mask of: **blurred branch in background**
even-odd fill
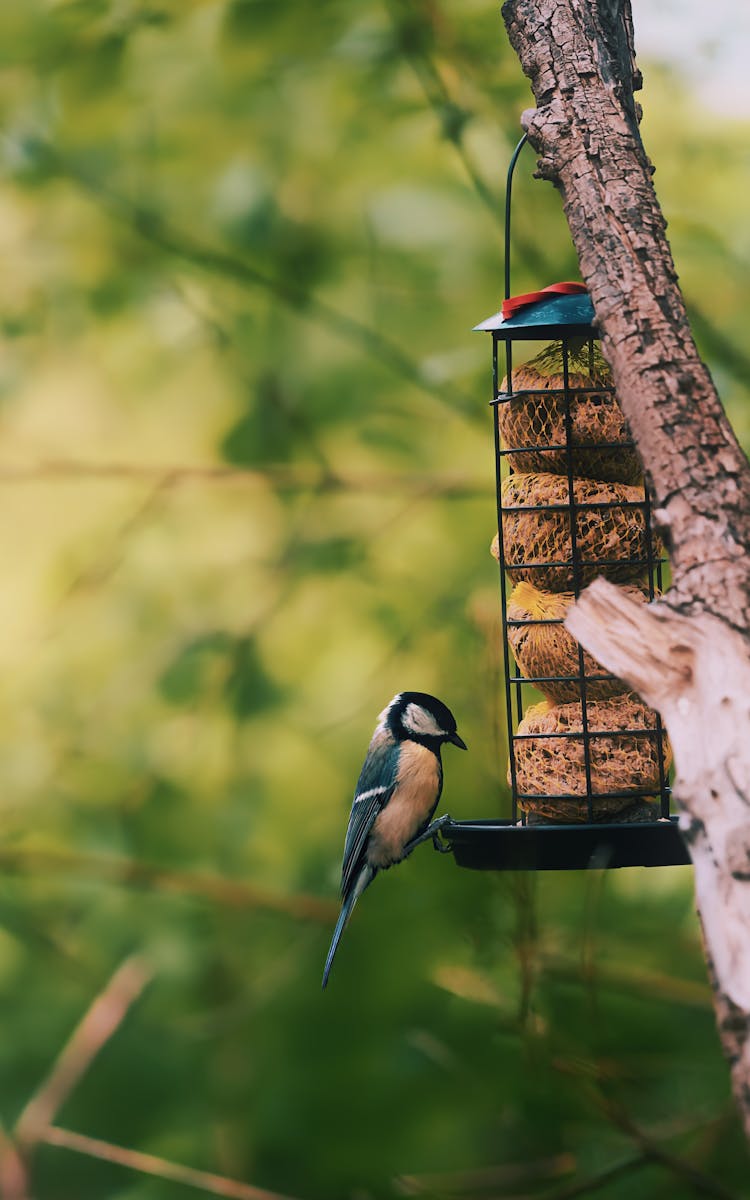
[[[349,313],[341,312],[289,279],[274,275],[241,258],[204,243],[185,231],[175,229],[163,215],[107,188],[103,182],[92,177],[64,156],[49,142],[35,141],[26,145],[25,152],[38,158],[45,170],[76,185],[111,216],[126,224],[133,233],[160,250],[201,270],[213,273],[240,284],[268,292],[285,306],[301,316],[315,321],[339,337],[356,345],[364,354],[412,384],[453,415],[475,418],[477,408],[475,398],[452,386],[446,386],[428,380],[420,364],[395,342]]]
[[[740,1195],[724,1186],[721,1181],[697,1168],[684,1157],[664,1149],[658,1140],[635,1123],[621,1104],[603,1099],[604,1111],[613,1124],[627,1135],[650,1162],[664,1167],[677,1179],[690,1188],[694,1194],[714,1198],[714,1200],[741,1200]]]
[[[580,1197],[595,1195],[622,1179],[655,1164],[665,1168],[688,1186],[692,1194],[711,1197],[715,1200],[740,1200],[737,1195],[728,1191],[684,1160],[663,1150],[655,1141],[628,1123],[628,1133],[640,1148],[640,1152],[600,1171],[551,1190],[539,1191],[539,1185],[557,1177],[571,1174],[577,1167],[575,1155],[565,1154],[532,1163],[508,1163],[479,1170],[470,1169],[448,1173],[403,1176],[395,1181],[399,1193],[406,1196],[445,1196],[458,1200],[500,1194],[519,1200],[576,1200]]]
[[[399,1190],[405,1196],[444,1196],[456,1200],[495,1196],[499,1188],[515,1187],[512,1194],[506,1191],[499,1193],[513,1200],[576,1200],[580,1197],[594,1195],[608,1186],[649,1165],[649,1159],[643,1154],[623,1161],[598,1173],[551,1191],[539,1192],[538,1185],[550,1179],[571,1173],[576,1167],[576,1158],[568,1153],[549,1160],[539,1160],[533,1164],[507,1164],[478,1171],[472,1170],[441,1175],[405,1176],[395,1181]],[[519,1191],[518,1187],[532,1187],[531,1191]]]
[[[518,1188],[534,1187],[534,1196],[540,1184],[570,1174],[576,1167],[575,1156],[568,1152],[532,1162],[506,1163],[462,1171],[405,1175],[395,1181],[399,1194],[406,1196],[454,1197],[510,1195],[507,1189],[513,1188],[513,1196],[519,1196]]]
[[[388,0],[388,6],[399,48],[414,70],[428,104],[437,119],[442,137],[453,146],[477,196],[501,229],[504,224],[504,196],[495,193],[477,165],[467,144],[465,133],[476,114],[451,95],[443,73],[428,49],[430,34],[435,32],[430,18],[437,18],[437,9],[432,4],[422,4],[416,8],[406,0]],[[541,279],[548,277],[549,261],[540,242],[530,240],[515,228],[514,233],[514,250],[527,267]],[[521,136],[520,125],[515,139],[512,134],[506,139],[509,151]],[[461,75],[454,71],[454,77],[459,80]],[[444,22],[445,14],[440,14],[440,20]]]
[[[29,1173],[35,1150],[41,1143],[71,1150],[145,1174],[187,1185],[230,1200],[289,1200],[288,1197],[210,1172],[198,1170],[151,1155],[83,1135],[54,1125],[54,1119],[106,1043],[116,1032],[152,977],[152,971],[140,956],[131,956],[117,969],[103,990],[95,999],[59,1055],[50,1073],[19,1116],[12,1139],[4,1135],[0,1140],[0,1195],[3,1200],[27,1200],[30,1194]]]
[[[443,76],[428,48],[435,35],[434,23],[437,15],[434,5],[406,3],[401,0],[388,0],[387,7],[389,11],[398,48],[405,59],[409,61],[418,79],[426,100],[437,119],[442,137],[452,144],[478,197],[496,220],[501,220],[501,198],[495,195],[475,164],[465,141],[464,133],[475,114],[451,96]]]
[[[26,1166],[13,1139],[6,1134],[4,1130],[0,1130],[0,1199],[5,1200],[30,1200],[28,1188],[28,1180]]]
[[[95,999],[61,1051],[49,1074],[23,1109],[16,1123],[12,1137],[4,1134],[0,1140],[0,1195],[3,1200],[27,1200],[30,1194],[29,1172],[35,1149],[46,1137],[48,1127],[82,1078],[103,1046],[115,1033],[153,975],[151,970],[140,956],[130,956],[115,972],[103,990]]]
[[[328,473],[305,465],[270,464],[260,469],[208,464],[158,464],[111,462],[90,462],[52,459],[26,465],[0,464],[0,484],[47,482],[56,480],[127,481],[143,481],[167,488],[195,484],[246,483],[250,485],[268,481],[279,489],[292,491],[313,489],[322,492],[424,493],[459,498],[487,497],[490,493],[487,486],[465,476],[427,475],[399,472],[368,473],[360,471],[348,473],[340,468]]]
[[[280,913],[298,919],[328,924],[338,913],[338,904],[309,894],[273,892],[253,883],[152,864],[139,859],[126,859],[108,855],[78,854],[74,852],[34,847],[8,848],[0,848],[0,869],[19,874],[40,872],[94,878],[111,885],[141,887],[199,899],[218,905],[240,910],[257,909]]]
[[[63,1148],[127,1168],[133,1171],[182,1184],[230,1200],[292,1200],[292,1198],[210,1172],[200,1170],[166,1160],[160,1157],[116,1145],[55,1126],[49,1126],[44,1132],[43,1139],[46,1144]]]
[[[104,1045],[118,1029],[128,1012],[152,977],[152,971],[141,957],[134,956],[127,959],[115,972],[103,990],[95,999],[59,1055],[50,1073],[20,1114],[14,1129],[14,1137],[25,1159],[29,1158],[35,1146],[43,1137],[47,1127],[53,1120]]]

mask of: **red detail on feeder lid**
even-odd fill
[[[504,319],[508,319],[521,309],[529,305],[553,295],[559,295],[582,294],[587,292],[587,288],[583,283],[570,281],[563,281],[555,283],[535,292],[515,296],[504,300],[502,304],[502,315]]]

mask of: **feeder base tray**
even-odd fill
[[[636,866],[691,865],[688,851],[679,831],[677,817],[662,820],[627,824],[567,825],[519,825],[499,820],[447,821],[440,833],[459,866],[480,870],[574,870]]]

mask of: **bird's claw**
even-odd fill
[[[441,840],[440,831],[436,831],[432,836],[433,847],[438,852],[442,854],[450,854],[452,850],[451,846],[447,843]]]
[[[451,853],[450,847],[442,843],[440,839],[441,830],[453,819],[447,813],[429,824],[423,832],[411,840],[404,848],[403,858],[408,857],[416,847],[426,841],[431,840],[435,849],[441,853]]]
[[[441,837],[442,832],[446,825],[453,820],[448,813],[430,824],[429,830],[433,844],[435,850],[443,854],[448,854],[452,852],[450,844],[443,841]]]

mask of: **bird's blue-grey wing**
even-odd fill
[[[396,784],[399,754],[399,746],[388,733],[377,731],[372,741],[358,781],[346,835],[342,868],[341,892],[345,897],[358,874],[368,836],[375,820],[392,795]]]

